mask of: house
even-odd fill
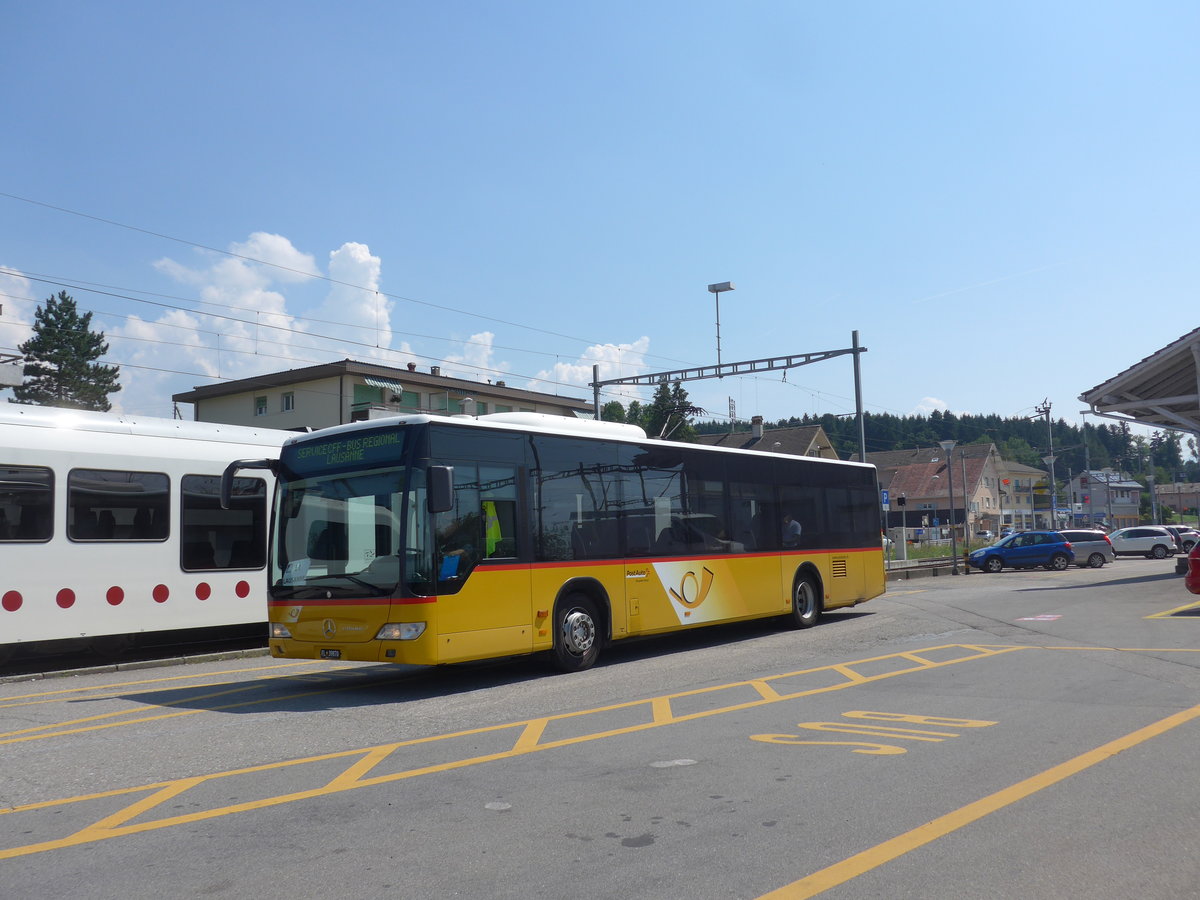
[[[1195,511],[1200,505],[1200,483],[1190,482],[1174,482],[1167,484],[1155,484],[1155,490],[1160,510],[1165,510],[1169,507],[1179,516],[1182,523],[1185,518],[1189,518],[1196,515]],[[1167,519],[1165,511],[1160,518]]]
[[[413,362],[404,369],[347,359],[339,361],[198,387],[171,397],[177,403],[192,403],[194,420],[297,430],[321,428],[366,419],[410,413],[430,413],[444,415],[523,411],[594,419],[594,406],[588,401],[510,387],[504,381],[478,382],[442,375],[438,365],[420,373]]]
[[[1139,524],[1143,486],[1126,474],[1105,468],[1083,472],[1069,480],[1068,488],[1074,520],[1087,525],[1102,525],[1112,529],[1127,527]]]
[[[822,427],[818,425],[777,428],[764,431],[762,416],[754,416],[751,421],[751,431],[741,432],[697,435],[697,442],[714,446],[748,449],[802,456],[810,456],[837,460],[838,456]]]
[[[888,528],[937,529],[936,537],[948,537],[947,525],[953,520],[958,538],[969,538],[979,531],[999,532],[1004,527],[1034,528],[1033,500],[1034,485],[1047,480],[1046,472],[1003,460],[992,443],[955,445],[950,457],[938,446],[867,454],[867,461],[876,465],[881,488],[888,490],[891,508],[887,515]],[[953,514],[950,503],[951,479],[953,483]]]

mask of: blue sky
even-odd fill
[[[1196,93],[1200,7],[1193,3],[859,3],[559,2],[94,4],[47,1],[4,5],[0,84],[6,135],[0,146],[0,353],[27,339],[36,303],[65,287],[107,335],[125,386],[115,406],[142,415],[171,415],[170,394],[215,381],[349,357],[420,366],[588,398],[593,362],[611,378],[715,363],[716,310],[708,283],[734,281],[720,302],[721,360],[731,362],[846,348],[859,330],[865,408],[902,414],[934,410],[1028,416],[1047,398],[1055,416],[1078,421],[1079,395],[1195,327],[1190,298],[1199,279]],[[687,383],[692,400],[721,418],[732,400],[741,419],[853,411],[852,362],[846,357],[786,373]]]

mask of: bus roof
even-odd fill
[[[10,403],[0,405],[0,424],[86,432],[97,432],[194,440],[262,445],[280,445],[292,432],[282,430],[121,414]]]
[[[819,457],[800,457],[796,455],[663,440],[648,437],[643,429],[634,425],[527,412],[486,414],[479,416],[460,415],[444,416],[425,414],[399,415],[360,421],[322,429],[307,435],[297,434],[284,442],[289,445],[308,439],[350,433],[395,425],[417,425],[441,423],[468,428],[486,428],[527,433],[549,434],[611,440],[624,443],[647,443],[677,448],[682,447],[695,448],[707,452],[757,457],[771,457],[790,460],[803,459],[815,463],[876,469],[875,464],[852,461],[832,460]]]

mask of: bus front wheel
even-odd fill
[[[582,671],[591,667],[598,658],[600,646],[598,619],[595,602],[582,593],[573,593],[562,599],[556,608],[553,655],[557,667],[564,672]]]
[[[794,587],[791,617],[792,623],[796,628],[809,628],[816,624],[821,614],[822,606],[820,592],[816,583],[810,575],[801,575],[797,580]]]

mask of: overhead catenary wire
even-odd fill
[[[453,313],[577,342],[588,345],[603,345],[608,342],[582,338],[475,312],[348,282],[325,275],[203,244],[193,241],[42,201],[6,192],[0,191],[2,197],[108,225],[252,263],[265,266],[315,280],[376,294],[392,299]]]

